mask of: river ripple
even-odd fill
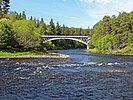
[[[107,55],[103,55],[91,54],[87,53],[83,50],[63,50],[59,51],[55,51],[57,52],[70,55],[70,58],[64,59],[49,59],[51,58],[45,59],[10,59],[8,60],[0,59],[0,100],[56,100],[93,100],[133,100],[133,57],[131,56],[123,56]]]

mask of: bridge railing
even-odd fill
[[[76,38],[74,37],[81,38],[88,38],[88,36],[61,36],[57,35],[59,36],[53,35],[43,35],[40,37],[52,37],[50,38],[54,37],[53,38],[59,37],[64,38]]]

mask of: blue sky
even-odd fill
[[[89,26],[91,29],[95,23],[102,19],[104,15],[118,15],[120,11],[121,12],[125,11],[128,12],[133,11],[133,0],[11,0],[10,6],[11,5],[10,11],[16,11],[19,13],[23,11],[25,11],[27,16],[30,18],[30,16],[37,17],[35,18],[41,19],[39,18],[44,18],[44,21],[48,24],[51,18],[53,18],[55,23],[56,23],[58,20],[61,25],[64,24],[70,27],[79,27],[86,28]]]

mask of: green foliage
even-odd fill
[[[26,20],[26,15],[24,11],[22,13],[21,19]]]
[[[55,28],[55,34],[57,35],[61,35],[61,28],[59,24],[59,22],[57,22],[57,24]]]
[[[14,42],[14,36],[13,38],[14,32],[13,34],[12,28],[11,21],[7,19],[1,19],[0,22],[0,50],[5,50],[9,48],[7,47],[13,46]],[[11,43],[11,41],[12,41],[12,42]]]
[[[53,19],[51,19],[50,22],[50,24],[47,28],[46,32],[50,35],[55,35],[55,26],[53,22]]]
[[[86,48],[86,45],[82,44],[82,43],[70,40],[61,40],[51,41],[44,44],[42,42],[41,35],[89,35],[90,29],[74,28],[70,28],[66,26],[63,23],[63,26],[60,25],[58,21],[56,25],[55,25],[53,21],[53,19],[51,19],[49,25],[48,24],[47,26],[42,17],[41,20],[32,17],[28,20],[26,17],[24,10],[22,13],[12,12],[8,15],[8,19],[1,19],[0,22],[0,51],[7,51],[11,52],[22,51],[33,51],[35,52],[40,51],[46,52],[46,49],[61,49],[82,48]]]
[[[16,22],[14,21],[18,20],[18,13],[16,12],[11,12],[9,16],[9,18],[12,22]]]
[[[114,51],[120,49],[120,51],[127,50],[125,51],[133,49],[133,14],[132,12],[130,13],[123,12],[118,15],[118,17],[114,16],[111,17],[107,16],[104,17],[103,20],[99,21],[98,23],[94,25],[92,32],[91,30],[92,34],[91,41],[89,45],[93,45],[94,47],[95,48],[101,52],[105,52],[103,53]],[[128,48],[129,49],[124,49],[124,48]]]
[[[32,49],[36,47],[40,46],[40,42],[41,42],[40,38],[40,34],[36,32],[37,28],[36,30],[35,23],[33,21],[27,20],[18,20],[13,23],[13,27],[15,34],[16,35],[14,35],[17,42],[20,48],[21,46],[22,50],[27,51],[28,49]]]
[[[40,23],[39,21],[38,29],[37,29],[39,34],[44,35],[46,34],[46,28],[47,28],[45,23],[44,22],[42,17]]]
[[[41,45],[49,50],[51,50],[55,48],[55,45],[50,41],[44,44]]]

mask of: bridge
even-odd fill
[[[45,43],[49,41],[62,39],[66,39],[78,41],[86,45],[88,45],[90,38],[87,36],[59,36],[47,35],[43,35],[41,36],[43,39],[43,43]]]

